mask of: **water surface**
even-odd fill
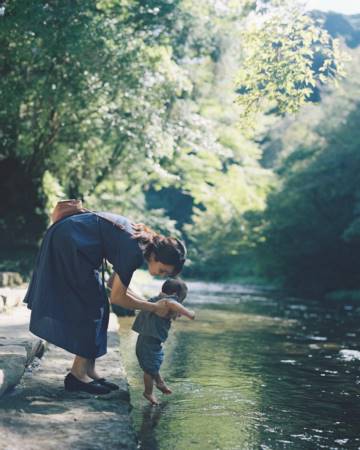
[[[208,285],[193,283],[190,287],[187,305],[196,311],[196,321],[192,322],[183,318],[173,323],[171,335],[165,345],[165,359],[162,369],[163,376],[174,391],[171,396],[157,395],[161,403],[158,407],[149,407],[143,396],[142,373],[138,367],[134,351],[137,334],[130,330],[132,319],[120,319],[122,352],[131,388],[134,422],[143,450],[177,450],[314,449],[360,449],[360,344],[360,307],[348,304],[324,307],[320,302],[307,302],[297,299],[286,299],[275,294],[258,292],[234,286]]]

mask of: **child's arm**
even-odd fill
[[[181,304],[174,300],[168,300],[168,302],[170,310],[170,315],[174,318],[183,315],[188,318],[192,320],[195,318],[195,313],[192,311],[186,308]]]
[[[154,303],[150,303],[145,299],[138,295],[134,293],[128,288],[126,286],[125,287],[116,273],[112,280],[110,300],[112,304],[116,304],[129,309],[136,309],[149,311],[155,313],[157,309]],[[160,315],[165,316],[169,311],[169,307],[166,305],[162,305],[158,310],[160,309]]]
[[[123,284],[116,273],[113,280],[110,299],[111,303],[120,305],[125,308],[143,310],[153,312],[161,317],[165,317],[172,311],[176,311],[177,306],[180,307],[179,313],[193,319],[195,314],[185,309],[182,305],[173,300],[168,300],[165,298],[155,303],[151,303],[137,294],[134,293]]]

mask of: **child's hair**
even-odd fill
[[[148,261],[151,255],[153,254],[156,261],[160,261],[161,263],[174,266],[174,271],[172,275],[174,276],[180,273],[186,260],[187,253],[185,245],[181,240],[171,237],[166,237],[156,232],[142,223],[134,223],[132,225],[134,233],[132,237],[140,243],[143,250],[144,258]]]
[[[178,298],[179,304],[183,302],[187,295],[188,289],[186,284],[181,279],[177,278],[170,278],[172,279],[167,279],[163,284],[161,289],[163,293],[167,294],[168,295],[176,295]]]

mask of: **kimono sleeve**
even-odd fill
[[[120,248],[118,250],[113,266],[115,272],[119,275],[120,279],[124,286],[128,287],[129,285],[134,271],[142,265],[144,260],[143,255],[136,240],[132,239],[130,235],[126,235],[126,239],[122,240]]]

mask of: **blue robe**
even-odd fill
[[[101,213],[108,215],[111,220],[120,223],[126,230],[121,230],[106,220],[92,213],[85,213],[67,217],[52,225],[47,231],[38,254],[32,278],[24,300],[31,311],[30,332],[74,354],[87,358],[98,358],[107,352],[107,331],[109,316],[109,302],[99,274],[99,269],[104,258],[109,261],[125,286],[129,285],[133,272],[143,264],[144,258],[138,243],[132,236],[131,222],[125,217],[109,213]]]

